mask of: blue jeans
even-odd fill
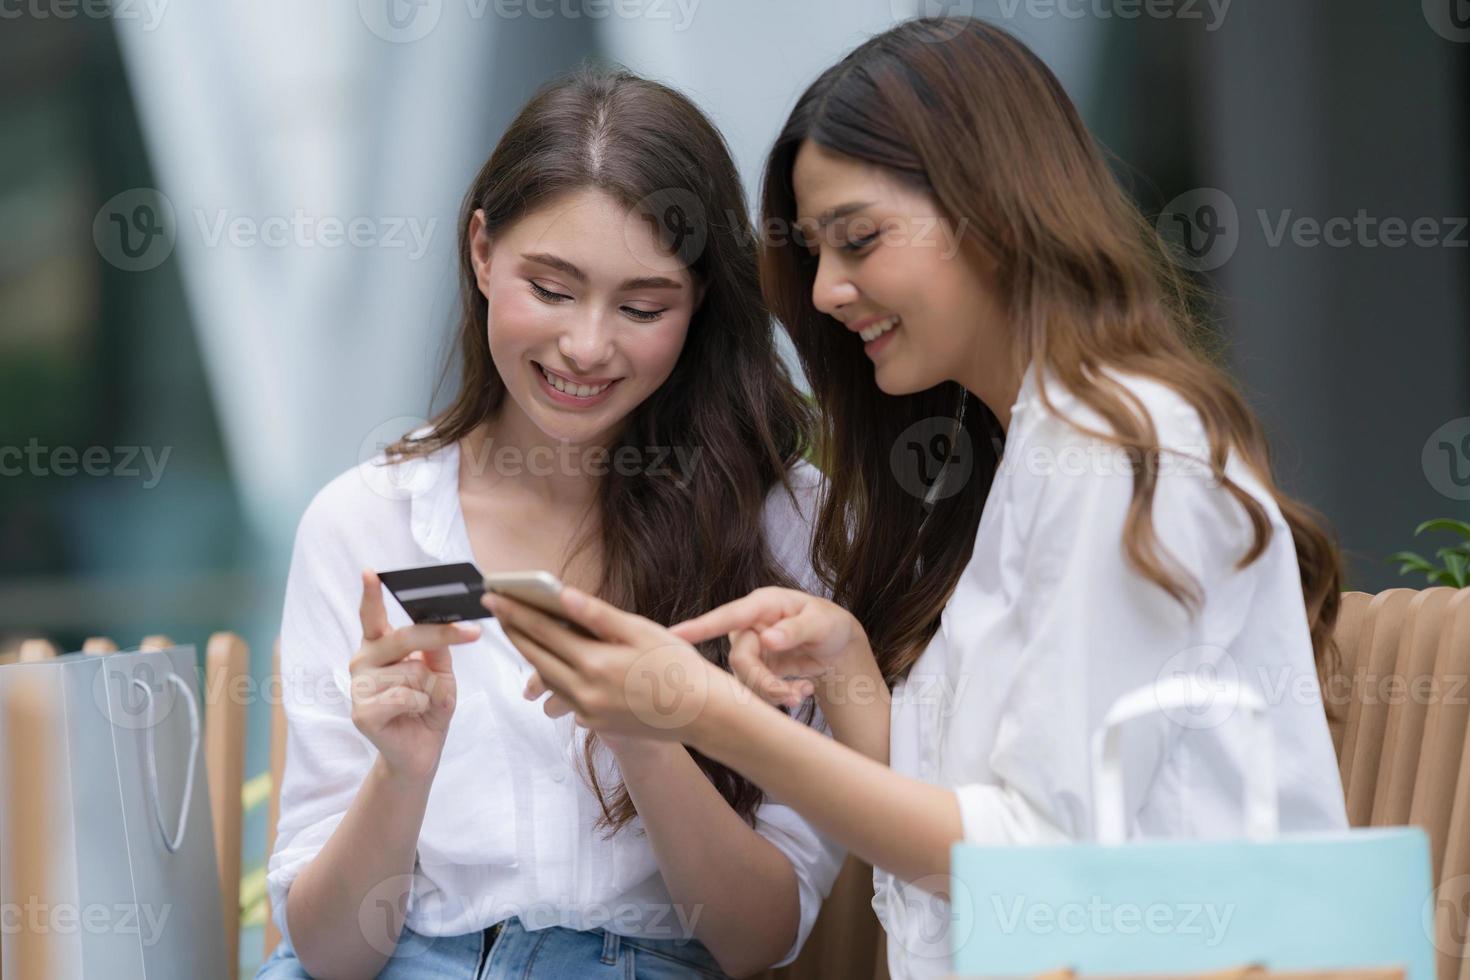
[[[578,931],[557,926],[528,932],[515,917],[479,932],[456,936],[425,937],[405,928],[393,956],[378,976],[380,980],[545,980],[565,978],[596,980],[729,980],[706,948],[696,940],[641,939],[621,936],[598,929]],[[289,944],[284,938],[272,955],[261,967],[254,980],[310,980]]]

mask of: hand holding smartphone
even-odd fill
[[[482,584],[484,591],[506,596],[524,603],[552,616],[573,631],[590,638],[597,638],[569,618],[562,604],[560,595],[563,585],[554,574],[544,571],[494,573],[485,577]]]

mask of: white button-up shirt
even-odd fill
[[[452,647],[458,699],[421,828],[405,924],[424,936],[465,934],[517,915],[531,930],[556,925],[581,930],[597,927],[636,938],[668,938],[689,933],[701,910],[674,907],[639,819],[608,839],[594,827],[601,811],[582,770],[583,731],[570,715],[553,720],[521,695],[532,670],[494,619],[483,621],[479,640]],[[338,476],[315,497],[299,524],[286,591],[281,638],[281,676],[288,732],[278,831],[267,877],[276,922],[286,934],[286,890],[337,828],[378,753],[350,721],[349,662],[360,646],[360,572],[473,560],[458,493],[459,449],[451,445],[429,456],[381,468],[381,457]],[[816,833],[794,810],[769,798],[757,811],[756,830],[785,854],[794,868],[800,895],[800,930],[783,963],[793,959],[805,941],[842,862],[843,851]],[[764,516],[768,545],[776,559],[807,589],[816,588],[808,558],[810,522],[821,476],[804,463],[792,472],[801,510],[779,486],[768,495]],[[615,785],[619,777],[609,751],[598,752],[602,786]],[[391,599],[387,617],[395,628],[411,621]]]
[[[983,845],[1019,845],[1094,838],[1089,739],[1117,697],[1177,673],[1239,682],[1261,694],[1274,743],[1281,831],[1345,829],[1344,799],[1317,682],[1293,539],[1273,499],[1233,453],[1225,473],[1264,507],[1272,526],[1269,547],[1245,569],[1235,567],[1253,539],[1247,515],[1203,465],[1164,455],[1152,510],[1157,537],[1170,558],[1197,581],[1205,602],[1194,618],[1129,564],[1121,542],[1134,480],[1125,455],[1046,410],[1028,369],[1008,430],[1004,459],[986,501],[973,552],[930,644],[893,693],[891,750],[893,769],[956,791],[966,842]],[[1243,837],[1244,734],[1237,724],[1201,728],[1184,717],[1157,715],[1128,723],[1121,754],[1129,836],[1206,838]],[[877,870],[874,906],[888,934],[889,968],[894,980],[942,976],[950,970],[949,905],[928,891]],[[1119,378],[1149,411],[1162,446],[1207,460],[1207,441],[1197,413],[1171,388],[1145,379]],[[1104,421],[1048,377],[1046,392],[1059,413],[1096,431],[1109,431]]]

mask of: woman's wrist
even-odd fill
[[[734,732],[750,722],[752,715],[766,714],[785,719],[786,715],[756,695],[733,675],[711,664],[707,673],[709,679],[704,701],[686,729],[685,744],[712,758],[731,737]]]
[[[862,693],[853,689],[871,686],[875,681],[881,685],[882,676],[864,630],[854,617],[851,626],[851,635],[830,669],[822,674],[815,686],[815,692],[819,700],[829,700]]]
[[[383,787],[398,793],[422,793],[426,795],[437,773],[437,761],[428,771],[416,772],[393,766],[380,752],[374,762],[370,775]]]
[[[647,770],[664,770],[677,753],[685,751],[679,742],[636,736],[602,734],[598,737],[607,745],[624,776]]]

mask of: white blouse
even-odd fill
[[[967,843],[1001,845],[1090,840],[1094,837],[1089,742],[1108,709],[1121,695],[1168,676],[1190,672],[1205,682],[1235,679],[1262,695],[1275,748],[1281,831],[1339,830],[1347,827],[1342,789],[1317,682],[1293,539],[1273,499],[1233,453],[1225,473],[1265,507],[1273,531],[1266,551],[1244,570],[1235,567],[1251,542],[1251,525],[1241,507],[1202,463],[1162,455],[1152,518],[1162,549],[1197,581],[1205,601],[1195,617],[1127,563],[1121,537],[1134,482],[1125,454],[1047,411],[1028,369],[1008,430],[1004,459],[985,503],[974,549],[929,646],[893,693],[890,763],[895,770],[956,791]],[[1243,837],[1242,726],[1201,727],[1182,716],[1157,714],[1127,724],[1121,753],[1130,837]],[[944,976],[950,968],[949,905],[926,890],[876,870],[874,907],[887,932],[890,973],[895,980]],[[1207,458],[1208,444],[1198,415],[1177,393],[1153,380],[1118,377],[1152,416],[1160,444],[1196,460]],[[1108,424],[1048,376],[1045,391],[1060,414],[1094,430],[1108,431]]]
[[[494,619],[483,621],[479,640],[452,647],[459,698],[423,819],[406,918],[407,927],[428,936],[465,934],[518,915],[530,930],[557,925],[579,930],[601,927],[631,937],[666,939],[688,934],[700,910],[674,908],[639,820],[607,839],[594,827],[601,811],[582,770],[583,731],[570,715],[554,720],[521,694],[532,670]],[[378,753],[352,723],[348,665],[360,645],[361,571],[473,560],[458,495],[459,449],[451,445],[429,456],[381,468],[382,457],[338,476],[313,499],[299,525],[287,584],[281,639],[281,673],[288,734],[277,838],[267,873],[275,923],[287,934],[286,890],[338,826]],[[758,808],[756,830],[785,854],[795,870],[800,896],[800,931],[783,964],[798,954],[840,867],[844,851],[816,833],[794,810],[769,798]],[[768,495],[764,515],[767,540],[775,558],[807,589],[817,587],[807,558],[812,510],[821,476],[804,463],[791,472],[801,510],[779,486]],[[613,785],[619,777],[609,751],[601,749],[601,785]],[[385,596],[389,622],[396,627],[411,622],[396,602]]]

